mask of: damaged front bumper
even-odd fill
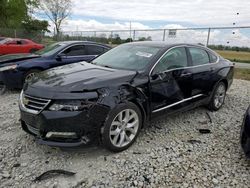
[[[101,127],[106,118],[109,111],[109,108],[103,105],[97,103],[91,106],[90,108],[79,111],[53,111],[49,110],[50,104],[46,105],[45,109],[35,113],[31,110],[26,108],[22,101],[23,100],[28,100],[20,98],[20,105],[21,125],[24,131],[34,136],[38,143],[58,147],[77,147],[77,146],[94,144],[99,142]],[[42,99],[38,99],[33,98],[33,100],[30,104],[37,102]],[[53,100],[50,100],[50,103],[53,104]]]

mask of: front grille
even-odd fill
[[[39,98],[31,96],[26,95],[22,92],[21,91],[20,101],[21,99],[21,104],[25,111],[26,110],[28,112],[35,114],[37,114],[41,112],[50,102],[52,100],[41,98]]]

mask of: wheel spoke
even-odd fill
[[[131,128],[135,127],[136,124],[137,126],[138,120],[133,121],[132,123],[128,123],[126,127],[127,128]]]
[[[119,147],[123,146],[123,144],[125,140],[125,132],[123,130],[120,134],[119,146],[121,146]]]
[[[126,110],[125,111],[125,116],[124,121],[127,122],[130,120],[130,110],[128,109]]]
[[[119,139],[120,134],[118,134],[114,136],[113,140],[113,144],[116,145],[117,145],[118,137]]]
[[[135,118],[135,117],[138,115],[134,113],[129,117],[129,121],[128,122]]]
[[[132,128],[126,128],[126,131],[128,131],[132,134],[135,135],[136,133],[134,129]]]
[[[120,133],[120,130],[118,128],[112,131],[110,131],[110,135],[116,135]]]
[[[128,143],[129,141],[130,143],[131,139],[125,132],[125,139]]]
[[[111,125],[112,126],[117,126],[121,125],[121,123],[117,121],[113,121]]]
[[[118,116],[119,123],[120,122],[122,122],[123,118],[123,113],[121,112]]]

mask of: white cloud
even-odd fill
[[[250,12],[248,9],[250,6],[250,0],[219,0],[180,0],[176,1],[172,0],[146,0],[142,1],[130,0],[117,0],[113,1],[107,0],[91,0],[87,1],[77,0],[73,0],[74,4],[73,11],[74,15],[83,16],[93,16],[103,18],[109,18],[114,20],[137,21],[150,21],[154,20],[170,22],[184,22],[193,24],[197,25],[214,26],[232,26],[233,22],[239,25],[243,25],[249,23]]]
[[[108,0],[93,0],[87,1],[73,0],[73,15],[63,25],[61,29],[71,35],[95,36],[105,35],[110,36],[111,32],[95,32],[80,32],[80,31],[129,30],[130,26],[129,21],[132,21],[132,30],[155,29],[143,23],[150,23],[150,21],[159,21],[162,23],[178,23],[176,24],[168,24],[160,26],[160,28],[175,29],[184,29],[184,25],[195,25],[200,27],[205,26],[213,27],[214,26],[232,26],[234,22],[237,24],[233,26],[249,25],[250,12],[248,9],[250,6],[250,0],[241,0],[240,2],[237,0],[212,0],[208,1],[202,0],[180,0],[176,1],[172,0],[144,0],[143,2],[134,0],[126,0],[126,2],[119,0],[112,1]],[[210,44],[236,45],[239,46],[250,46],[250,28],[246,33],[245,30],[217,30],[211,30],[210,37]],[[180,43],[184,42],[193,43],[201,43],[206,44],[208,32],[207,30],[178,30],[175,38],[168,37],[168,32],[167,30],[165,39],[170,43]],[[135,31],[135,39],[151,36],[153,40],[161,41],[163,38],[163,31]],[[117,32],[112,34],[119,34],[120,37],[124,39],[128,38],[134,34],[133,32],[126,31],[128,32]],[[109,23],[104,23],[104,19],[108,19]],[[76,32],[72,33],[72,31],[79,31],[78,33]]]
[[[79,19],[77,20],[67,20],[67,21],[63,26],[63,30],[66,31],[86,31],[107,30],[109,31],[114,30],[129,30],[130,28],[130,23],[128,22],[123,23],[119,22],[116,21],[116,22],[110,24],[106,24],[99,22],[95,20],[83,20]],[[148,26],[142,24],[138,22],[132,22],[132,25],[133,29],[153,29]]]

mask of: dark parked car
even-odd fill
[[[232,83],[234,66],[231,62],[221,57],[211,50],[202,46],[185,44],[171,45],[161,42],[138,42],[121,45],[96,58],[91,63],[78,63],[60,67],[44,72],[25,85],[20,97],[21,122],[23,129],[37,138],[39,143],[55,146],[67,147],[93,143],[99,141],[108,149],[114,151],[121,151],[127,148],[134,142],[140,131],[152,117],[162,114],[169,114],[203,105],[207,105],[212,110],[219,110],[223,104],[226,92]]]
[[[22,88],[24,81],[32,78],[35,74],[44,70],[63,65],[83,61],[90,61],[97,56],[109,50],[111,48],[105,45],[92,42],[84,42],[70,41],[68,42],[61,42],[53,44],[43,49],[32,54],[20,54],[1,56],[0,59],[0,92],[4,90],[6,87],[11,89],[14,88]]]
[[[241,134],[241,145],[245,154],[246,154],[246,156],[250,158],[250,105],[244,117],[244,120],[242,125]]]

